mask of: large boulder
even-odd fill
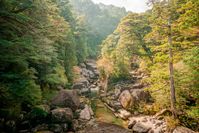
[[[125,90],[120,94],[119,99],[120,102],[123,107],[123,108],[127,109],[131,107],[133,103],[133,99],[130,92],[127,90]]]
[[[179,126],[175,128],[173,132],[174,133],[195,133],[195,132],[187,128],[182,126]]]
[[[82,131],[80,132],[82,133],[132,133],[132,131],[130,131],[120,126],[113,124],[101,122],[94,122],[97,123],[90,126],[88,126]]]
[[[78,92],[75,90],[62,90],[52,99],[51,106],[54,107],[68,107],[72,109],[74,112],[77,108],[78,109],[80,102],[79,95],[78,97]]]
[[[133,127],[133,131],[137,133],[147,133],[151,128],[144,125],[139,122],[137,122]]]
[[[86,120],[90,120],[94,114],[91,108],[92,107],[90,107],[87,105],[85,105],[85,107],[82,111],[81,109],[80,115],[80,119]]]
[[[73,118],[73,113],[71,109],[69,108],[58,108],[51,111],[52,122],[57,123],[71,123]]]
[[[131,91],[132,96],[134,100],[134,102],[135,102],[138,103],[142,101],[143,102],[148,102],[149,101],[151,97],[149,92],[148,92],[143,89],[134,89],[132,90]],[[134,104],[136,103],[132,103]]]

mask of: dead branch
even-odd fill
[[[164,109],[160,111],[161,112],[156,113],[154,117],[157,118],[162,115],[163,115],[168,112],[171,113],[173,112],[169,109]]]

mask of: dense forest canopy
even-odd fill
[[[0,0],[0,103],[0,133],[2,128],[1,124],[9,120],[13,120],[18,122],[22,114],[32,118],[32,114],[40,116],[48,116],[43,111],[43,106],[39,105],[49,104],[51,99],[60,90],[70,90],[78,76],[75,68],[85,63],[87,59],[94,58],[97,62],[100,73],[99,81],[102,88],[107,92],[112,84],[116,84],[120,82],[132,80],[132,73],[136,71],[146,74],[140,81],[145,87],[144,89],[150,93],[153,101],[150,107],[146,106],[136,109],[151,115],[164,109],[168,109],[172,106],[171,112],[175,118],[169,119],[170,127],[179,124],[190,128],[194,130],[198,130],[199,106],[199,12],[199,0],[171,0],[169,4],[168,1],[156,0],[149,0],[148,4],[153,8],[143,13],[126,12],[125,8],[116,7],[112,5],[96,4],[89,0]],[[13,128],[7,132],[14,132]]]

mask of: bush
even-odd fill
[[[34,107],[33,107],[32,111],[30,113],[30,117],[33,118],[43,118],[47,117],[47,116],[49,113],[50,108],[46,105],[38,105]]]
[[[167,116],[169,117],[165,117],[167,125],[167,128],[171,130],[175,128],[179,125],[179,120],[177,119],[172,118],[174,117]]]

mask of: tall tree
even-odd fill
[[[176,106],[175,108],[176,100],[175,88],[174,83],[174,74],[173,61],[173,57],[172,46],[173,48],[172,41],[172,13],[173,15],[172,8],[173,2],[172,0],[168,0],[169,15],[168,18],[168,37],[169,53],[169,64],[170,80],[170,91],[171,95],[170,93],[171,97],[170,95],[171,100],[170,98],[171,102],[171,107],[174,117],[176,117]]]

